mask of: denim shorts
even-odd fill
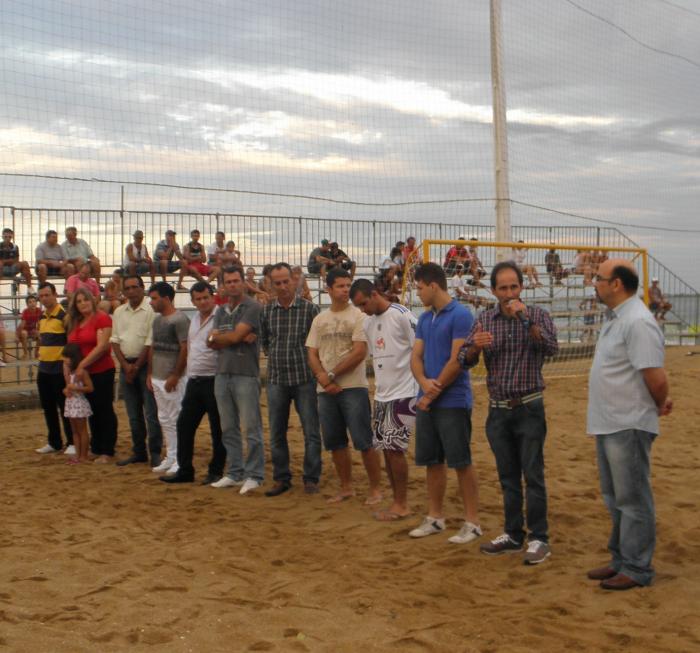
[[[372,449],[371,411],[368,388],[349,388],[336,395],[330,395],[326,393],[318,393],[318,411],[324,446],[327,451],[341,450],[348,446],[348,430],[355,450],[364,451]]]
[[[471,410],[464,408],[438,408],[429,411],[417,410],[416,422],[415,449],[415,464],[421,466],[426,466],[445,463],[451,468],[461,468],[470,465],[472,461],[470,448],[471,432]]]
[[[13,277],[19,273],[20,269],[19,265],[15,264],[11,265],[2,265],[2,277]]]

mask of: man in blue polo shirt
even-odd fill
[[[450,297],[445,274],[441,267],[434,263],[426,263],[417,268],[414,275],[420,300],[429,308],[419,319],[411,361],[411,369],[420,387],[417,406],[415,460],[417,465],[425,466],[429,504],[428,514],[420,525],[409,533],[410,537],[418,538],[442,532],[445,527],[443,504],[447,478],[446,466],[455,469],[464,508],[465,523],[457,534],[449,538],[450,542],[461,544],[475,540],[482,535],[478,517],[478,484],[470,452],[472,395],[468,373],[460,367],[457,356],[471,329],[473,318],[469,310]]]

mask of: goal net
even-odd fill
[[[646,249],[634,248],[582,245],[571,243],[486,242],[475,238],[463,240],[425,240],[405,264],[402,277],[403,301],[415,311],[421,311],[422,304],[417,295],[413,278],[415,267],[422,262],[432,262],[440,264],[446,272],[449,293],[470,309],[475,316],[496,305],[496,300],[490,289],[490,271],[499,260],[513,260],[523,272],[524,281],[521,298],[526,305],[539,307],[549,312],[557,330],[559,350],[555,356],[546,360],[543,372],[547,378],[584,375],[588,372],[606,307],[597,299],[594,288],[594,280],[599,264],[609,258],[624,258],[633,262],[639,274],[640,284],[639,294],[649,305],[649,284]],[[482,361],[471,373],[475,381],[483,381],[486,376]]]

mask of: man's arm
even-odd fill
[[[421,338],[416,338],[413,347],[411,355],[411,370],[416,380],[426,396],[429,395],[436,397],[441,390],[436,380],[427,378],[425,374],[423,359],[424,349],[424,342]]]
[[[238,344],[244,340],[247,336],[253,332],[253,325],[243,322],[239,322],[233,331],[221,332],[214,333],[213,330],[208,339],[208,346],[213,349],[221,349],[233,345]]]
[[[367,343],[364,341],[353,341],[351,350],[335,367],[334,369],[329,371],[333,372],[336,377],[352,371],[365,361],[367,354]]]
[[[187,363],[187,351],[188,353],[187,340],[180,342],[180,349],[175,368],[165,381],[165,388],[166,392],[170,392],[174,390],[185,371]]]
[[[673,405],[671,400],[668,396],[669,388],[667,376],[664,368],[647,368],[641,370],[645,384],[657,406],[658,413],[662,416],[667,415],[671,412]]]
[[[465,341],[464,337],[452,341],[450,357],[440,372],[437,379],[434,380],[434,391],[426,392],[416,406],[422,410],[428,410],[430,405],[441,393],[446,388],[453,383],[462,370],[462,368],[457,358],[461,348]]]

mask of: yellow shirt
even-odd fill
[[[149,303],[149,299],[145,296],[140,305],[134,310],[129,303],[120,306],[116,309],[112,317],[112,334],[110,338],[111,343],[118,344],[125,358],[137,358],[141,353],[144,347],[151,346],[152,340],[152,327],[155,314]]]
[[[67,334],[64,321],[66,314],[62,306],[58,304],[50,311],[44,311],[38,323],[39,339],[39,371],[44,373],[63,374],[62,351],[67,341]]]

